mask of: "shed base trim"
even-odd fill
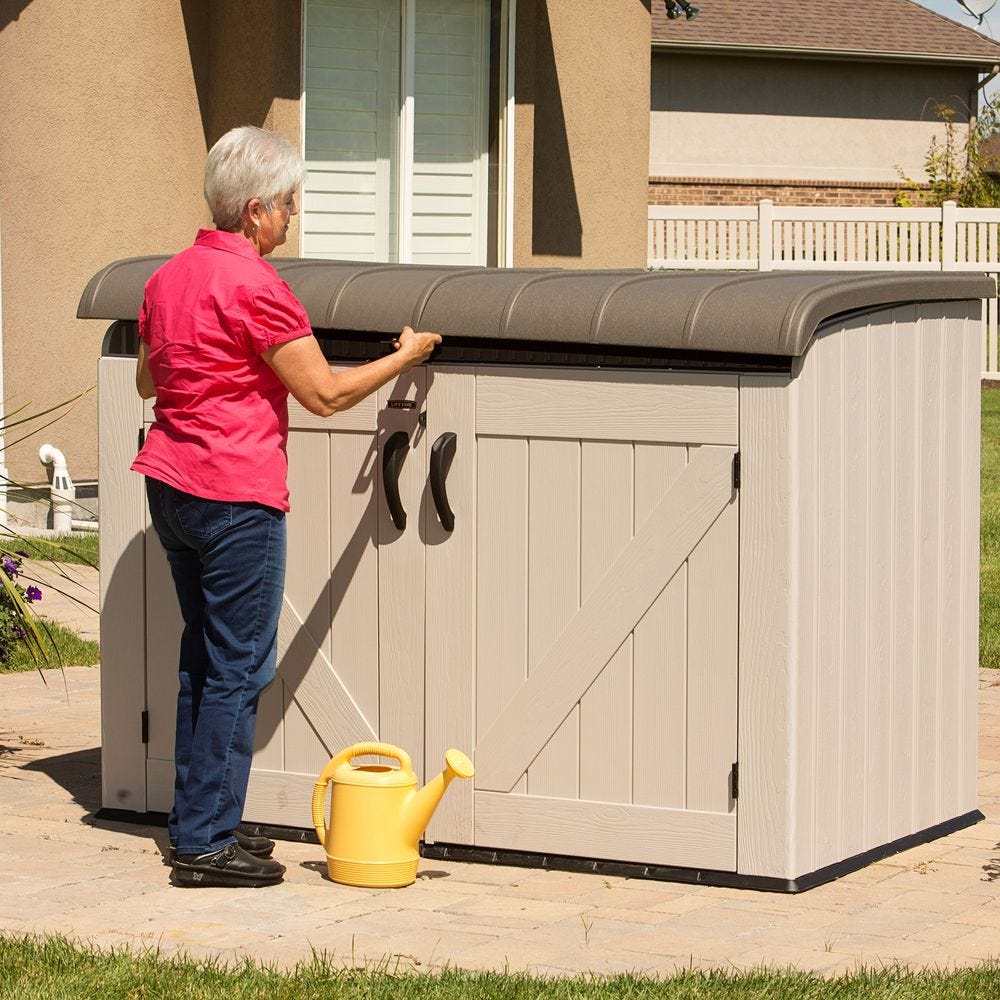
[[[875,862],[974,825],[986,817],[978,809],[807,874],[790,879],[693,868],[647,865],[559,855],[551,855],[437,843],[420,845],[423,858],[578,872],[662,881],[795,894],[834,880]]]
[[[531,852],[519,852],[475,846],[456,845],[438,842],[430,844],[421,843],[421,857],[432,860],[441,860],[589,873],[622,877],[795,894],[834,880],[878,861],[974,825],[986,817],[978,809],[793,879],[751,875],[722,871],[652,865]],[[248,834],[266,836],[276,840],[306,843],[316,843],[315,830],[244,822],[239,829]],[[97,820],[166,827],[167,814],[156,812],[141,813],[103,807],[94,815]]]

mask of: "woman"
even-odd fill
[[[333,375],[314,337],[304,309],[264,257],[285,241],[305,165],[295,148],[280,135],[245,126],[224,134],[208,155],[203,189],[217,229],[199,231],[195,243],[156,271],[148,281],[139,320],[140,339],[136,383],[142,398],[156,397],[155,420],[132,468],[145,475],[151,520],[167,554],[183,618],[175,755],[175,800],[168,822],[175,886],[264,886],[280,882],[285,868],[271,858],[272,841],[239,833],[251,762],[258,698],[275,676],[277,628],[285,570],[287,396],[289,392],[310,412],[325,416],[344,410],[429,356],[441,337],[405,328],[394,343],[395,354]]]

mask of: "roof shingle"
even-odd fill
[[[975,31],[941,16],[909,0],[861,0],[855,3],[811,0],[692,0],[701,12],[695,19],[667,19],[663,0],[652,0],[652,35],[655,48],[715,49],[807,53],[828,56],[968,62],[987,64],[1000,63],[1000,44]]]

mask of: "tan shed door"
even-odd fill
[[[324,421],[290,400],[288,552],[285,595],[279,626],[278,676],[259,703],[255,753],[244,817],[249,822],[311,828],[310,798],[316,777],[334,753],[355,742],[378,739],[404,747],[420,770],[423,758],[423,710],[424,563],[420,527],[422,491],[426,474],[426,441],[417,421],[425,398],[425,372],[418,369],[346,412]],[[173,749],[180,617],[167,563],[152,528],[146,532],[146,604],[157,611],[147,616],[147,682],[150,736],[147,761],[148,809],[169,811],[173,798]],[[407,436],[399,479],[400,498],[409,518],[406,531],[396,529],[385,505],[381,458],[385,443],[397,431]]]
[[[736,868],[736,819],[731,782],[737,737],[738,514],[732,467],[738,439],[738,398],[735,378],[597,372],[480,371],[461,394],[458,450],[451,477],[474,520],[474,545],[456,538],[476,576],[465,602],[451,595],[448,612],[468,607],[467,641],[476,669],[435,648],[428,629],[428,763],[445,744],[462,738],[453,716],[474,701],[467,739],[476,745],[474,791],[455,781],[447,794],[454,797],[428,831],[435,840],[506,849],[726,870]],[[428,552],[428,616],[435,593],[450,593],[437,567],[454,537]],[[442,428],[436,403],[430,405],[432,440]],[[475,683],[463,700],[463,670]],[[453,635],[448,643],[459,652],[463,640]]]

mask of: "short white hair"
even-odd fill
[[[271,211],[278,200],[299,187],[305,179],[305,164],[297,149],[284,136],[252,126],[241,126],[228,131],[217,141],[208,154],[204,178],[204,194],[217,229],[234,232],[242,228],[244,210],[249,201],[259,197],[265,211]]]

